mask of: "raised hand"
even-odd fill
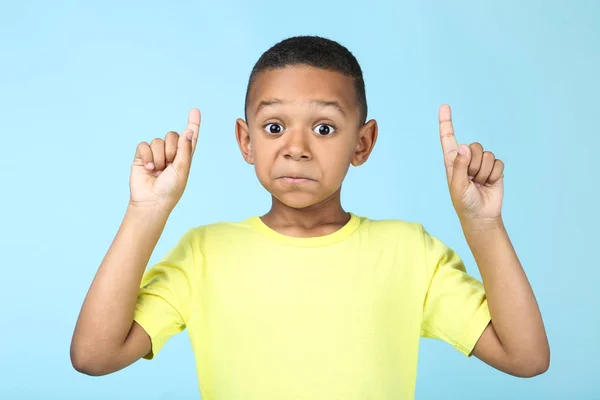
[[[484,151],[482,145],[476,142],[469,145],[458,145],[454,132],[451,116],[451,108],[447,105],[442,105],[439,110],[440,135],[448,184],[453,205],[460,219],[487,221],[500,218],[504,191],[503,179],[504,163],[495,157],[492,152]]]
[[[170,212],[175,206],[183,194],[189,175],[192,159],[197,143],[201,116],[199,110],[191,109],[189,113],[187,128],[180,136],[177,132],[168,132],[164,139],[156,138],[149,143],[141,142],[137,147],[135,157],[131,168],[130,183],[130,206],[154,206],[162,208]]]

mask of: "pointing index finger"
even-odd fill
[[[193,132],[192,143],[192,151],[196,150],[195,149],[196,143],[198,139],[201,119],[201,115],[199,109],[193,108],[189,111],[187,128]]]
[[[440,107],[438,114],[440,134],[440,138],[444,157],[444,161],[446,169],[447,177],[449,181],[452,179],[453,168],[453,164],[457,154],[459,146],[454,133],[454,129],[452,123],[452,119],[450,105],[445,104]]]

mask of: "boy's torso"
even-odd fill
[[[286,239],[270,232],[256,218],[237,224],[219,224],[198,228],[198,243],[201,262],[196,267],[193,284],[195,293],[187,326],[195,354],[203,399],[278,399],[282,398],[313,399],[358,399],[411,398],[414,391],[423,302],[427,283],[421,234],[416,224],[399,221],[362,221],[328,242]]]

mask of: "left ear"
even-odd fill
[[[354,166],[359,166],[365,163],[370,155],[375,145],[377,139],[378,133],[378,126],[376,120],[371,119],[367,122],[360,128],[359,133],[359,137],[355,152],[352,159],[351,164]]]

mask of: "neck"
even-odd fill
[[[301,209],[289,207],[274,197],[272,197],[272,206],[269,212],[261,218],[265,224],[280,233],[292,236],[305,237],[320,236],[332,233],[344,226],[349,221],[350,217],[348,213],[344,211],[341,205],[340,194],[340,189],[330,198],[320,203]]]

